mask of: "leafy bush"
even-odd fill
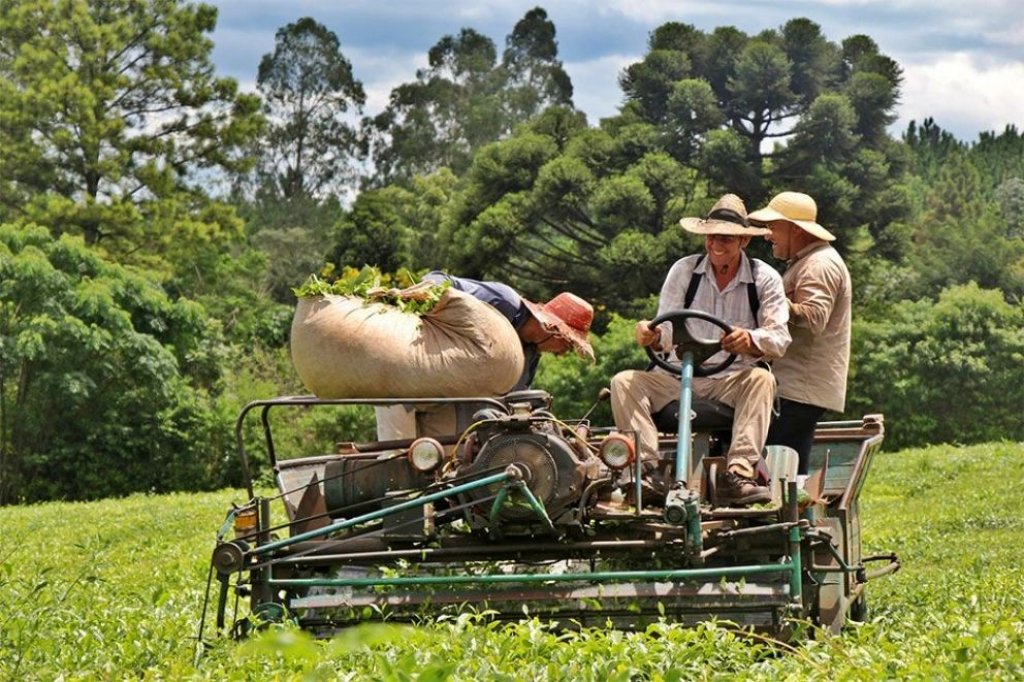
[[[160,287],[128,269],[104,261],[77,238],[53,239],[43,228],[0,226],[0,447],[0,500],[88,499],[139,491],[210,487],[207,435],[218,427],[209,408],[207,391],[217,382],[224,351],[218,327],[199,305],[186,300],[171,301]]]
[[[1024,383],[1021,369],[1024,365],[1024,307],[1008,305],[1000,292],[981,289],[974,283],[945,290],[936,303],[927,300],[899,302],[883,318],[856,323],[853,333],[851,376],[847,412],[855,415],[879,411],[885,413],[889,427],[886,443],[895,448],[928,443],[970,443],[1001,439],[1024,440]]]

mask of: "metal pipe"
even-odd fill
[[[803,521],[796,523],[786,522],[761,526],[724,531],[716,534],[716,537],[720,539],[729,539],[742,536],[756,535],[778,531],[779,532],[787,531],[795,525],[804,525]]]
[[[525,483],[520,482],[517,487],[525,496],[532,509],[545,523],[549,530],[554,531],[554,526],[542,503],[536,497]]]
[[[254,555],[263,555],[278,549],[292,545],[298,542],[328,535],[334,532],[342,530],[403,511],[415,508],[434,501],[454,496],[496,483],[501,483],[509,479],[510,475],[506,472],[502,472],[475,481],[410,500],[379,510],[280,540],[263,544],[250,550],[247,554]]]
[[[790,598],[794,603],[802,605],[802,576],[801,533],[797,496],[797,481],[788,481],[787,497],[789,521],[792,525],[789,530],[789,556],[793,567],[790,576]]]
[[[529,554],[531,559],[548,560],[563,559],[566,552],[590,552],[603,550],[654,549],[667,547],[665,542],[650,540],[623,540],[568,543],[553,545],[526,543],[511,545],[480,545],[471,548],[465,547],[420,548],[401,550],[383,548],[375,551],[363,550],[340,553],[313,552],[299,556],[287,557],[274,560],[274,564],[309,565],[342,561],[391,560],[398,558],[411,558],[429,562],[446,557],[464,558],[468,555],[479,555],[484,559],[490,559],[497,555],[520,554]],[[341,544],[345,541],[326,541],[325,544]],[[703,553],[708,556],[718,550],[714,548]],[[544,552],[554,552],[556,555],[546,556]],[[297,551],[301,553],[306,547],[297,547]]]
[[[264,566],[250,571],[252,591],[252,604],[255,605],[259,603],[272,601],[272,590],[269,585],[269,580],[272,576],[272,571]],[[270,536],[270,503],[268,499],[262,497],[259,502],[258,513],[258,519],[259,533],[257,537],[257,542],[269,542]]]
[[[685,351],[681,359],[681,371],[680,394],[678,417],[678,439],[675,468],[675,481],[686,483],[690,473],[691,427],[690,415],[692,410],[692,393],[694,357],[692,351]]]
[[[887,560],[889,563],[882,568],[871,571],[865,573],[865,581],[869,581],[895,572],[899,570],[901,566],[897,555],[893,554],[887,555],[875,555],[862,558],[862,564],[875,561]]]
[[[758,564],[746,566],[645,571],[626,571],[550,574],[504,574],[444,576],[386,577],[377,578],[273,579],[269,583],[276,587],[361,587],[478,584],[564,582],[582,581],[595,582],[611,582],[635,580],[667,580],[674,581],[715,579],[785,572],[791,573],[790,585],[792,590],[792,575],[798,576],[796,582],[799,586],[799,564],[787,559],[777,564]]]
[[[489,523],[493,529],[496,529],[500,522],[499,517],[500,512],[503,507],[508,496],[508,486],[503,486],[498,492],[491,507],[489,515]]]
[[[690,496],[686,503],[688,540],[689,548],[693,556],[703,559],[703,536],[701,522],[701,518],[699,496],[695,491],[690,491]]]

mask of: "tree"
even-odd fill
[[[400,204],[409,201],[409,192],[399,187],[388,187],[383,189],[363,191],[356,199],[351,208],[336,226],[333,241],[334,247],[327,260],[340,272],[346,267],[360,268],[366,265],[374,266],[385,272],[394,272],[409,265],[410,233],[401,214]]]
[[[483,148],[476,156],[461,189],[452,200],[450,219],[445,222],[441,240],[448,246],[448,261],[459,273],[499,279],[512,283],[529,296],[540,298],[568,289],[615,310],[632,312],[645,305],[650,292],[656,291],[671,261],[690,248],[677,223],[684,205],[680,198],[693,195],[694,175],[658,148],[658,137],[648,124],[621,125],[621,119],[591,130],[580,113],[553,107],[517,131],[514,136]]]
[[[467,169],[476,150],[511,133],[515,127],[551,104],[571,105],[572,86],[557,56],[554,27],[542,9],[535,7],[520,20],[507,40],[507,47],[499,65],[495,46],[491,39],[470,28],[463,28],[457,36],[446,35],[428,51],[428,68],[417,71],[415,82],[403,84],[392,90],[388,106],[381,114],[363,123],[376,173],[370,184],[380,186],[393,182],[406,184],[417,175],[427,175],[445,166],[460,175]]]
[[[557,56],[557,44],[555,40],[555,27],[542,8],[537,7],[527,12],[517,23],[507,38],[501,66],[503,84],[501,92],[505,100],[505,117],[513,124],[527,120],[549,106],[572,106],[573,85]]]
[[[42,227],[2,224],[0,228],[0,503],[54,499],[89,499],[138,491],[212,487],[227,484],[220,466],[227,452],[211,447],[218,442],[226,446],[227,422],[220,422],[210,408],[207,392],[217,383],[223,350],[218,327],[195,302],[170,300],[159,286],[125,268],[104,261],[78,237],[64,235],[55,240]]]
[[[263,56],[259,66],[257,88],[264,101],[264,111],[270,126],[260,146],[262,155],[258,168],[261,189],[275,198],[289,199],[335,195],[351,187],[354,176],[352,162],[360,153],[357,129],[345,119],[348,112],[360,113],[365,102],[362,84],[354,78],[351,63],[342,55],[338,36],[307,16],[276,31],[276,50]]]
[[[917,217],[913,249],[909,257],[915,276],[908,286],[908,293],[914,296],[935,297],[945,286],[974,282],[986,289],[996,289],[1016,298],[1024,296],[1024,273],[1020,267],[1024,262],[1024,239],[1014,235],[1009,221],[994,200],[986,200],[985,181],[966,153],[962,151],[947,158],[935,180],[927,190],[924,209]]]
[[[221,248],[239,233],[241,224],[230,210],[210,205],[203,188],[217,172],[239,170],[248,162],[242,152],[262,123],[256,96],[239,94],[235,81],[214,76],[210,55],[217,10],[205,4],[184,4],[177,0],[4,0],[0,5],[0,121],[0,156],[0,220],[34,222],[48,227],[54,235],[78,234],[90,245],[119,260],[144,265],[166,275],[188,264],[187,251],[200,248]]]
[[[1024,408],[1024,384],[1020,380],[1020,368],[1024,360],[1024,308],[1009,305],[999,291],[982,289],[973,283],[946,288],[935,302],[928,300],[906,300],[890,308],[883,317],[857,322],[854,327],[848,414],[883,411],[887,418],[886,444],[894,449],[929,443],[969,443],[993,440],[1019,440],[1024,437],[1024,422],[1019,418]]]
[[[653,30],[645,59],[627,67],[619,78],[627,101],[621,115],[630,119],[638,117],[666,134],[665,150],[678,160],[711,180],[710,194],[735,191],[751,203],[759,203],[774,189],[816,189],[810,180],[816,175],[846,177],[849,173],[846,164],[855,150],[867,148],[888,156],[892,151],[885,128],[893,119],[901,80],[900,68],[866,36],[855,36],[837,45],[826,40],[817,24],[805,18],[792,19],[777,30],[768,30],[751,37],[730,26],[706,34],[688,25],[672,22]],[[890,161],[886,168],[895,179],[903,169]],[[768,142],[788,138],[789,142],[767,149]],[[822,213],[828,215],[832,207],[826,200]]]

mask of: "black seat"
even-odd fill
[[[528,403],[532,409],[549,409],[551,405],[551,397],[549,393],[543,390],[527,389],[508,393],[501,398],[506,405],[511,405],[515,403]]]
[[[692,408],[696,415],[691,424],[692,431],[703,431],[721,433],[728,437],[731,433],[734,415],[734,411],[732,407],[718,401],[702,399],[693,399]],[[655,424],[659,431],[666,433],[676,433],[678,429],[678,421],[679,401],[672,401],[653,415]]]

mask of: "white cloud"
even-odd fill
[[[618,75],[623,68],[639,60],[640,56],[612,54],[593,60],[578,62],[565,62],[564,66],[572,81],[574,90],[573,101],[576,107],[586,113],[590,124],[595,125],[602,118],[616,114],[624,96],[618,85]]]
[[[978,131],[994,130],[1000,132],[1009,123],[1024,127],[1024,108],[1020,93],[1024,92],[1024,62],[985,65],[965,53],[955,53],[926,64],[904,64],[904,79],[902,102],[899,108],[899,119],[895,125],[895,132],[902,132],[911,119],[916,119],[919,123],[926,117],[933,117],[938,125],[965,140],[976,140]]]
[[[402,84],[415,81],[416,70],[429,66],[426,52],[414,52],[351,47],[344,50],[346,56],[352,64],[355,77],[363,83],[367,99],[364,112],[374,115],[384,110],[388,103],[391,90]]]

